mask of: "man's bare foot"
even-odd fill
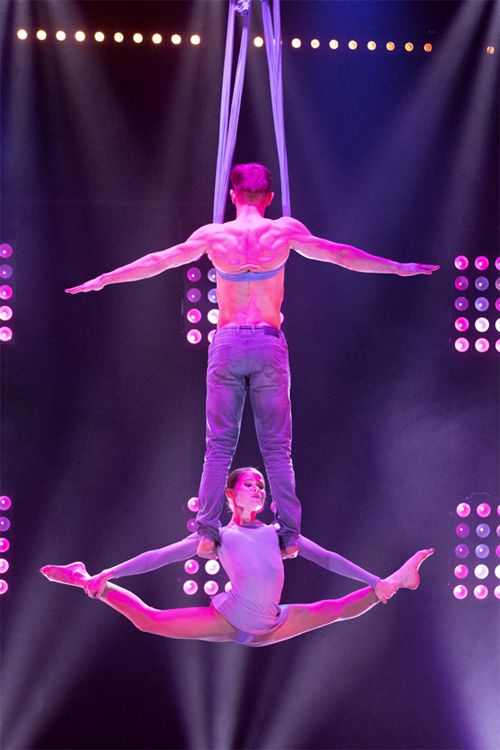
[[[90,577],[83,562],[75,562],[67,565],[47,565],[40,568],[40,572],[50,581],[79,587],[83,587],[84,582],[90,578]]]
[[[398,588],[417,589],[420,583],[420,577],[418,572],[420,567],[425,560],[434,553],[434,548],[419,550],[410,558],[394,573],[390,576],[387,580],[396,584]]]
[[[283,559],[292,559],[296,557],[297,557],[299,550],[298,545],[294,544],[295,545],[287,545],[282,551],[282,555]]]
[[[206,537],[202,537],[199,541],[196,554],[201,558],[208,559],[217,559],[216,546],[215,542],[211,539]]]

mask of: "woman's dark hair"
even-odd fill
[[[234,489],[236,483],[239,476],[244,472],[249,470],[254,471],[262,475],[262,472],[258,469],[251,466],[237,468],[230,472],[227,482],[227,489]]]

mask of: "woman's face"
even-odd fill
[[[232,490],[228,490],[228,494],[234,504],[243,510],[258,512],[263,509],[266,495],[264,478],[260,473],[251,469],[247,469],[238,476],[235,486]]]

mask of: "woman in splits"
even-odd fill
[[[226,496],[233,515],[229,524],[221,529],[221,543],[218,549],[220,560],[230,579],[232,586],[230,590],[212,597],[210,606],[160,610],[150,607],[134,594],[109,582],[115,578],[142,573],[189,558],[195,554],[199,539],[197,532],[179,542],[157,550],[149,551],[91,577],[82,562],[62,566],[48,565],[40,569],[49,580],[82,588],[89,597],[98,599],[128,618],[139,630],[170,638],[193,639],[215,642],[233,642],[249,646],[264,646],[279,642],[338,621],[360,616],[380,602],[385,604],[400,588],[415,589],[419,586],[419,566],[434,550],[430,549],[418,551],[398,570],[386,579],[380,579],[333,552],[329,552],[303,536],[299,536],[299,555],[338,574],[363,582],[366,586],[341,598],[325,600],[308,604],[279,605],[284,579],[282,554],[275,525],[266,525],[256,520],[256,516],[264,508],[265,488],[263,475],[254,468],[235,469],[229,476]]]

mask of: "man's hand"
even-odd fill
[[[114,577],[112,571],[108,570],[105,570],[100,573],[89,578],[84,584],[85,593],[91,598],[101,598],[108,580]]]
[[[398,275],[403,276],[410,276],[422,274],[429,275],[435,271],[440,269],[440,265],[436,265],[413,263],[400,263],[399,266]]]
[[[81,292],[86,293],[92,291],[99,291],[104,288],[105,284],[101,277],[99,276],[84,283],[80,285],[70,288],[65,289],[65,292],[73,295]]]
[[[387,580],[380,580],[376,585],[374,590],[376,595],[380,602],[386,604],[388,600],[396,593],[398,589],[396,584],[391,582]]]

